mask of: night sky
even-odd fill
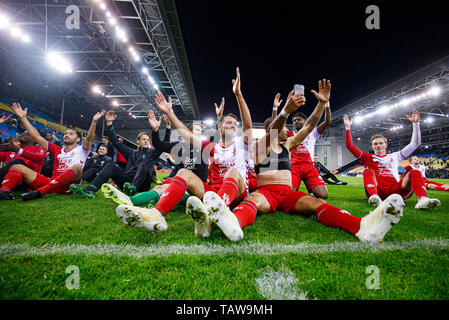
[[[441,3],[422,2],[420,6],[413,2],[407,2],[394,6],[390,3],[357,1],[356,5],[343,1],[326,2],[316,1],[271,1],[267,2],[243,0],[235,1],[176,0],[176,4],[202,120],[215,117],[214,102],[219,103],[223,95],[226,100],[225,112],[239,113],[233,92],[231,81],[235,75],[235,67],[240,66],[242,81],[242,91],[251,110],[254,122],[262,122],[271,115],[272,102],[276,93],[280,92],[284,101],[295,83],[306,85],[307,106],[301,111],[309,114],[316,105],[316,99],[309,90],[317,89],[317,80],[324,78],[331,79],[333,87],[331,101],[332,110],[336,110],[444,56],[449,54],[449,25],[445,8]],[[364,13],[369,4],[377,4],[380,10],[380,30],[368,30],[364,24],[369,14]]]

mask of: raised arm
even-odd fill
[[[38,143],[46,150],[48,150],[48,141],[40,135],[40,134],[36,128],[31,124],[27,118],[27,116],[28,108],[22,109],[21,105],[18,103],[13,103],[12,105],[12,109],[13,111],[21,121],[25,128],[36,143]]]
[[[232,80],[233,87],[233,91],[236,97],[239,108],[242,125],[242,130],[245,141],[248,144],[250,144],[252,139],[252,121],[250,112],[248,107],[243,97],[241,90],[241,82],[239,69],[237,66],[236,71],[236,79]]]
[[[304,125],[293,137],[288,138],[285,144],[287,149],[291,150],[297,147],[313,130],[317,125],[324,111],[325,106],[330,98],[331,88],[331,84],[330,80],[323,79],[318,82],[319,90],[318,94],[315,90],[311,90],[311,91],[317,99],[318,103],[311,115],[309,116]]]
[[[105,115],[106,111],[104,110],[100,111],[102,112],[97,112],[93,117],[90,127],[86,136],[83,141],[83,149],[86,150],[90,150],[91,148],[92,142],[95,135],[96,125],[99,120]]]
[[[104,131],[105,135],[109,138],[109,140],[113,145],[122,155],[125,159],[129,159],[128,158],[134,150],[134,149],[128,147],[124,144],[119,141],[117,136],[114,131],[113,122],[117,117],[114,112],[113,110],[109,110],[105,115],[106,126]]]
[[[329,100],[325,106],[325,121],[320,124],[317,128],[318,133],[321,135],[331,124],[331,113]]]
[[[421,143],[421,135],[419,123],[420,119],[420,114],[415,108],[411,116],[406,115],[406,116],[412,123],[413,127],[413,131],[411,141],[409,144],[400,151],[400,155],[401,155],[403,159],[407,158],[418,148]]]
[[[162,118],[161,116],[159,120],[156,119],[156,118],[153,111],[151,109],[148,113],[148,119],[152,133],[151,140],[154,148],[160,150],[164,152],[170,153],[171,147],[177,143],[174,143],[171,144],[166,141],[162,142],[160,139],[158,130],[160,126]]]
[[[225,103],[225,99],[223,96],[222,99],[220,106],[219,107],[216,103],[214,104],[217,117],[217,120],[223,115]]]
[[[272,113],[271,117],[273,118],[277,116],[277,111],[280,106],[281,105],[283,100],[279,100],[281,95],[280,93],[277,93],[274,100],[273,105]]]
[[[155,97],[156,104],[161,111],[167,115],[170,121],[173,126],[181,135],[184,139],[190,143],[196,148],[200,150],[202,146],[202,142],[201,137],[196,136],[178,119],[173,110],[171,96],[167,101],[161,92],[158,92]]]
[[[353,145],[351,133],[351,130],[352,120],[350,120],[348,114],[345,114],[343,120],[344,118],[345,132],[345,144],[347,148],[355,157],[359,159],[362,156],[363,152],[359,149]]]

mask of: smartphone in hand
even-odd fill
[[[294,87],[294,94],[296,95],[300,93],[304,93],[304,86],[299,84],[295,84]]]

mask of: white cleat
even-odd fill
[[[441,204],[440,200],[435,198],[422,197],[417,203],[415,206],[415,209],[434,209],[438,208]]]
[[[381,198],[377,195],[372,195],[369,199],[368,201],[371,206],[373,206],[378,207],[382,202]]]
[[[133,205],[133,204],[129,196],[128,196],[122,192],[117,188],[110,184],[106,183],[102,185],[101,190],[105,198],[111,199],[116,203],[120,205],[120,204],[124,204]]]
[[[244,235],[239,222],[237,218],[230,210],[225,203],[215,192],[210,191],[205,193],[203,200],[206,210],[208,211],[209,217],[223,232],[228,239],[232,241],[238,241],[243,239]]]
[[[380,205],[361,220],[359,232],[355,235],[363,242],[375,243],[382,242],[385,235],[394,225],[398,224],[403,214],[403,209],[405,205],[404,201],[401,196],[397,194],[393,194],[383,201]]]
[[[150,232],[159,232],[166,231],[168,227],[165,219],[159,211],[155,209],[150,209],[134,206],[122,204],[116,208],[116,213],[119,218],[126,224],[138,228],[142,228]]]
[[[212,223],[209,218],[208,213],[204,205],[200,199],[196,196],[192,196],[188,198],[186,205],[186,214],[190,215],[194,221],[195,225],[194,233],[195,237],[199,237],[206,238],[210,236]]]

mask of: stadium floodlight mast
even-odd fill
[[[63,57],[58,53],[54,52],[49,52],[47,55],[47,60],[50,65],[55,69],[62,73],[72,73],[73,69],[69,61]]]

